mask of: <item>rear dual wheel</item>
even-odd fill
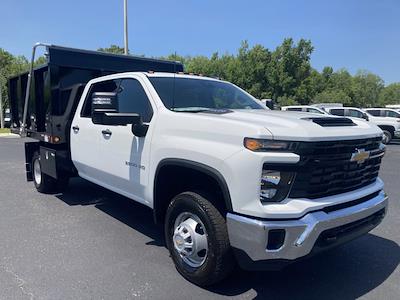
[[[67,186],[69,181],[69,177],[61,177],[57,179],[53,178],[46,174],[42,172],[41,158],[38,152],[35,152],[32,159],[32,169],[33,181],[36,188],[38,192],[45,193],[51,193],[60,192],[64,190]]]

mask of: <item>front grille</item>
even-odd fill
[[[352,191],[368,185],[374,183],[377,179],[384,150],[381,146],[381,137],[376,138],[342,141],[300,143],[296,153],[301,156],[301,160],[296,170],[297,173],[290,194],[290,198],[306,198],[313,199]],[[354,162],[350,161],[352,154],[361,149],[366,151],[370,151],[370,157],[362,163]]]

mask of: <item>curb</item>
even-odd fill
[[[5,138],[19,138],[20,136],[16,134],[8,133],[0,133],[0,138],[4,137]]]

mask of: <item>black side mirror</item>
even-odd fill
[[[131,130],[134,135],[138,137],[142,137],[146,136],[148,129],[148,125],[142,123],[142,121],[140,118],[140,123],[138,124],[132,124],[132,126]]]

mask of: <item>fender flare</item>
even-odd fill
[[[153,205],[153,210],[155,221],[157,217],[157,183],[159,172],[163,167],[168,166],[178,166],[183,167],[204,173],[205,175],[209,176],[215,180],[220,187],[222,192],[226,208],[228,212],[232,212],[232,204],[229,189],[227,184],[224,178],[221,173],[217,170],[207,165],[194,161],[184,159],[172,158],[168,158],[160,161],[157,167],[154,178],[153,195],[154,204]]]

